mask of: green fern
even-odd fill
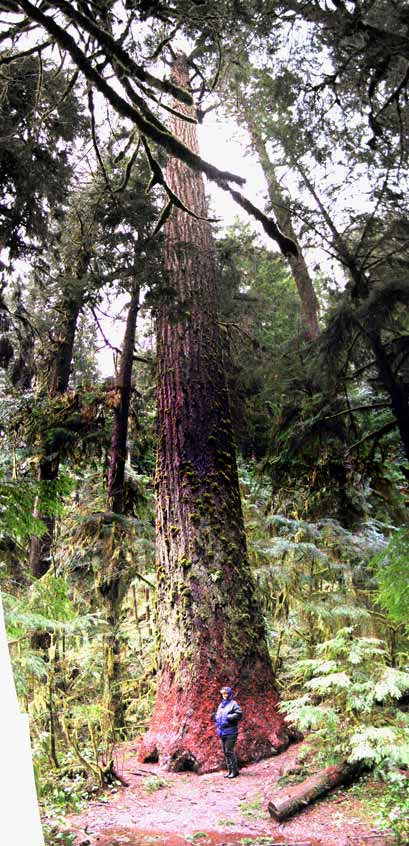
[[[392,620],[398,623],[407,624],[409,619],[409,558],[408,554],[409,542],[409,529],[406,528],[396,531],[387,548],[372,559],[372,563],[378,583],[378,600],[381,606],[386,609]]]
[[[339,631],[336,636],[316,646],[314,658],[295,661],[289,674],[293,683],[304,691],[301,695],[282,702],[281,707],[289,720],[302,730],[310,729],[319,737],[321,750],[330,757],[335,753],[342,754],[354,760],[362,760],[371,765],[381,763],[385,766],[404,765],[409,757],[409,723],[405,715],[396,708],[396,704],[409,689],[409,673],[386,665],[386,651],[380,639],[355,636],[351,626]]]

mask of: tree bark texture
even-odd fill
[[[314,774],[301,783],[283,788],[274,794],[268,805],[269,814],[276,820],[280,822],[285,820],[297,813],[318,798],[325,795],[336,787],[350,783],[362,774],[362,762],[349,763],[345,761],[338,765],[329,767]]]
[[[318,320],[319,306],[311,278],[298,241],[297,235],[292,225],[291,216],[280,184],[277,179],[263,139],[255,124],[254,120],[245,108],[244,113],[247,126],[251,139],[253,147],[256,152],[267,183],[269,197],[277,220],[281,230],[287,234],[296,244],[298,251],[298,256],[288,254],[287,257],[297,289],[300,301],[305,334],[309,339],[314,340],[319,336],[319,324]]]
[[[221,767],[223,757],[211,717],[220,699],[220,685],[232,686],[245,714],[236,751],[242,761],[256,760],[275,753],[288,743],[281,716],[276,712],[277,697],[261,612],[255,600],[253,583],[248,563],[228,396],[227,392],[217,314],[216,267],[210,225],[175,208],[165,226],[165,269],[174,295],[172,301],[160,308],[157,323],[158,373],[157,543],[157,569],[158,689],[151,727],[140,748],[140,760],[159,760],[171,770],[192,769],[202,773]],[[197,216],[207,216],[203,178],[177,159],[169,159],[165,178],[174,192]],[[193,152],[199,152],[195,125],[175,117],[172,129]],[[178,55],[173,70],[173,81],[185,88],[189,88],[188,67],[184,55]],[[193,110],[178,104],[178,109],[192,116]]]

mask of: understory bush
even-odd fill
[[[286,714],[288,720],[296,725],[301,731],[312,730],[319,739],[320,758],[325,761],[337,760],[341,757],[385,770],[400,766],[409,766],[409,717],[399,706],[399,701],[409,689],[409,667],[400,670],[387,665],[384,645],[380,639],[355,636],[352,626],[340,629],[335,637],[316,646],[314,658],[297,660],[288,670],[289,687],[296,691],[294,698],[288,698],[282,702],[280,707]],[[301,690],[303,695],[296,695]]]
[[[409,776],[407,771],[399,771],[386,773],[385,778],[385,782],[386,788],[376,808],[377,816],[377,821],[381,828],[393,831],[396,837],[396,846],[405,846],[409,841]]]

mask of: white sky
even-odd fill
[[[248,144],[248,137],[246,132],[236,127],[232,121],[218,121],[212,117],[212,112],[202,125],[198,127],[201,156],[222,170],[228,170],[246,179],[246,183],[240,190],[249,199],[263,208],[267,193],[267,188],[261,168],[255,156],[250,154],[246,148]],[[211,198],[211,203],[222,223],[227,226],[232,224],[235,218],[239,217],[246,221],[250,221],[249,216],[234,202],[232,198],[213,183],[207,181],[207,192]],[[251,219],[252,226],[256,227],[256,221]]]

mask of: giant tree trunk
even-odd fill
[[[202,773],[220,767],[222,755],[211,716],[220,700],[220,684],[231,685],[245,713],[237,747],[240,760],[255,760],[274,754],[288,742],[277,707],[277,697],[261,613],[256,603],[247,556],[231,422],[217,314],[216,270],[210,225],[175,208],[165,227],[165,267],[175,300],[160,308],[157,324],[159,383],[158,391],[157,528],[158,581],[157,600],[158,652],[158,689],[151,726],[140,750],[140,760],[159,760],[171,769],[194,769]],[[172,189],[197,216],[207,216],[203,179],[176,159],[170,159],[165,176]],[[187,146],[198,152],[196,127],[176,117],[172,129]],[[182,87],[189,88],[186,57],[179,55],[173,67],[173,79]],[[193,114],[179,103],[178,109]]]

